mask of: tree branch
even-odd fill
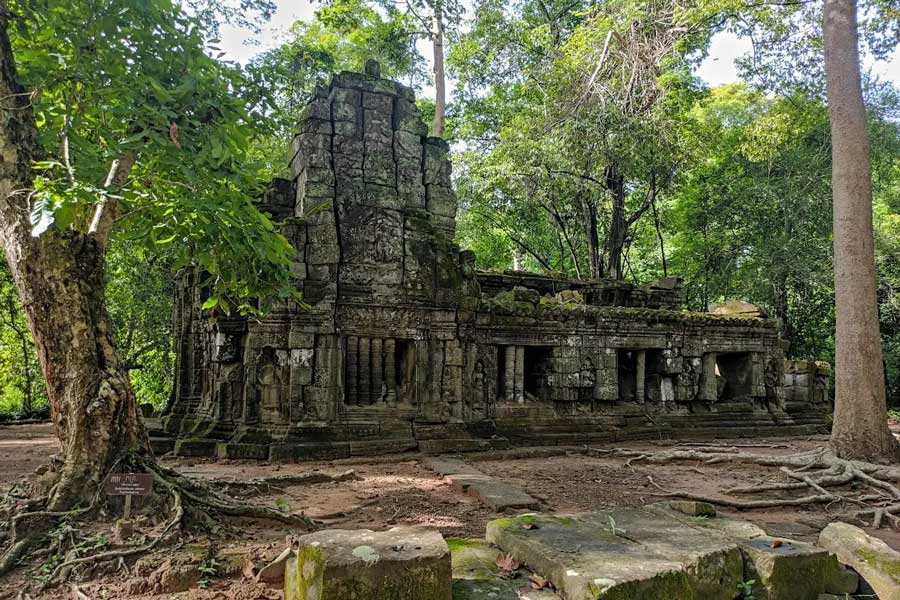
[[[476,212],[490,221],[496,226],[503,230],[506,235],[517,245],[533,257],[548,271],[552,271],[554,270],[548,262],[534,251],[527,245],[515,236],[501,223],[491,215],[486,212],[478,209]]]
[[[113,161],[104,184],[104,190],[96,207],[90,226],[89,231],[101,245],[106,245],[115,222],[119,206],[118,199],[110,195],[111,191],[121,189],[126,183],[137,158],[135,153],[129,151]]]

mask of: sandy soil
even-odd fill
[[[446,536],[483,537],[485,523],[496,515],[468,496],[458,492],[423,465],[419,454],[406,454],[365,461],[355,460],[280,464],[164,458],[165,463],[195,477],[242,480],[277,475],[317,471],[337,474],[352,468],[358,476],[357,480],[282,488],[255,497],[255,501],[271,506],[289,506],[322,522],[325,527],[383,529],[402,524],[436,527]],[[244,520],[223,522],[215,533],[184,534],[178,546],[163,549],[136,562],[109,564],[82,575],[81,591],[89,598],[277,599],[282,597],[278,584],[255,583],[242,572],[246,565],[260,567],[283,550],[289,537],[304,533],[272,523]],[[553,511],[566,512],[596,510],[618,506],[637,506],[658,500],[660,490],[684,490],[714,496],[727,487],[784,480],[778,471],[749,465],[711,465],[679,463],[667,465],[627,464],[623,459],[591,457],[572,452],[562,456],[497,460],[490,453],[461,456],[485,473],[518,485]],[[38,466],[57,449],[49,425],[0,426],[0,493]],[[740,512],[722,511],[757,523],[773,535],[814,542],[819,530],[846,508],[836,505]],[[824,444],[826,437],[808,439],[720,440],[716,444],[740,446],[740,452],[793,453]],[[196,582],[196,566],[215,560],[220,574],[209,578],[207,589],[192,588],[186,592],[153,594],[153,586],[167,571]],[[15,598],[39,574],[26,567],[0,583],[0,599]],[[160,526],[162,516],[151,511],[137,524],[138,534],[150,534]],[[109,514],[106,521],[79,533],[84,537],[111,532],[115,515]],[[673,441],[622,444],[633,449],[661,450],[674,445]],[[874,533],[900,550],[900,533],[883,529]],[[32,599],[66,597],[57,590],[42,594],[30,592]]]

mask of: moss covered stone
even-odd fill
[[[285,600],[451,600],[451,569],[449,547],[438,532],[414,527],[397,527],[384,532],[374,532],[370,530],[325,530],[300,537],[297,554],[289,560],[285,575]]]
[[[861,529],[846,523],[837,522],[829,524],[820,534],[819,545],[834,552],[839,561],[852,567],[873,589],[881,600],[900,600],[900,554],[881,540],[870,536]]]
[[[688,526],[675,519],[641,509],[623,509],[610,512],[590,513],[566,516],[533,514],[494,520],[487,525],[487,539],[554,583],[564,597],[571,600],[731,600],[743,576],[743,563],[736,543]]]

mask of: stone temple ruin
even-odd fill
[[[161,426],[179,454],[278,460],[366,455],[416,449],[437,452],[528,445],[578,444],[679,434],[740,436],[812,433],[827,427],[829,372],[821,364],[785,363],[776,323],[757,314],[702,314],[683,311],[679,305],[679,281],[670,277],[646,288],[619,281],[577,281],[520,272],[483,272],[475,270],[475,256],[454,246],[456,205],[446,142],[428,135],[409,88],[379,77],[377,65],[369,63],[366,74],[340,72],[327,88],[318,89],[304,112],[293,145],[292,180],[276,180],[261,201],[298,252],[292,272],[307,304],[282,303],[264,319],[211,316],[200,310],[204,291],[187,278],[182,282],[175,313],[177,364],[175,389]]]

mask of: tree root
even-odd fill
[[[716,465],[724,463],[752,464],[778,468],[785,476],[794,481],[734,487],[721,491],[726,495],[749,495],[770,492],[808,492],[804,495],[793,498],[769,498],[757,500],[740,500],[723,497],[701,495],[686,491],[669,491],[650,479],[651,483],[660,490],[657,496],[701,501],[742,510],[778,507],[796,507],[814,504],[826,504],[826,511],[833,503],[856,504],[862,508],[846,513],[847,518],[860,520],[871,518],[872,528],[878,528],[887,523],[900,531],[900,488],[893,482],[900,482],[900,469],[884,465],[838,458],[826,447],[791,455],[768,455],[739,452],[736,446],[704,446],[694,449],[678,445],[667,450],[646,452],[619,448],[607,449],[587,448],[588,455],[624,458],[627,468],[640,461],[656,464],[683,461],[698,461],[704,465]],[[844,488],[856,483],[875,493],[863,494],[856,491],[837,491],[832,488]]]
[[[255,495],[269,493],[273,491],[283,491],[283,487],[358,480],[359,476],[351,469],[335,475],[317,472],[283,475],[264,478],[260,478],[244,481],[213,479],[205,481],[210,485],[220,488],[229,494]]]
[[[299,527],[307,531],[315,528],[315,522],[303,514],[289,513],[235,499],[220,489],[222,482],[208,482],[187,477],[172,469],[162,466],[149,457],[130,456],[128,462],[130,471],[152,473],[157,492],[171,498],[171,517],[159,534],[141,544],[68,558],[54,567],[42,585],[42,589],[65,581],[74,569],[96,563],[123,559],[147,553],[172,536],[190,520],[185,515],[203,515],[216,514],[232,517],[262,519]],[[106,479],[105,477],[88,506],[65,512],[38,510],[41,505],[46,506],[46,498],[7,503],[0,514],[8,522],[5,548],[0,558],[0,578],[11,570],[26,556],[27,551],[36,543],[44,538],[61,521],[76,520],[95,513],[100,506]],[[63,552],[62,541],[54,554],[58,556]],[[106,477],[114,471],[121,461],[116,461]],[[70,535],[72,548],[76,545],[74,535]],[[344,473],[338,476],[348,480],[350,474]]]

